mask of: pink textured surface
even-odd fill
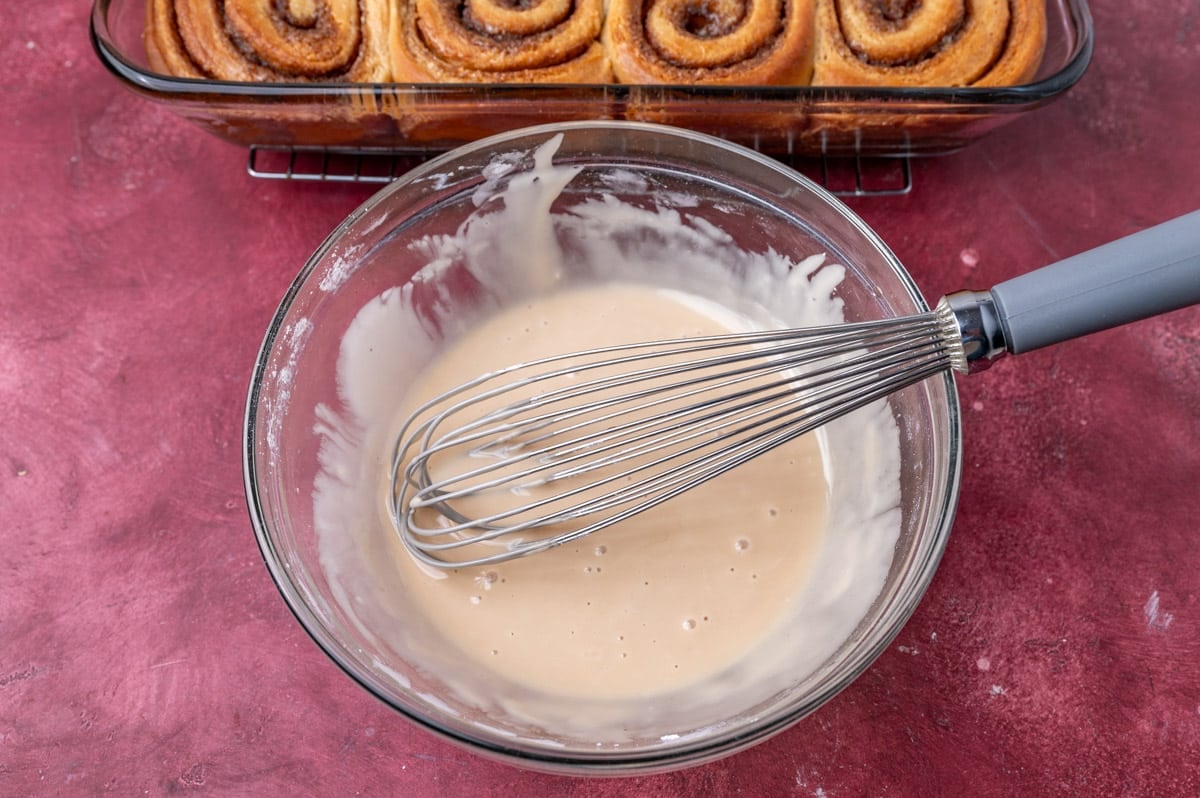
[[[862,678],[810,719],[748,752],[691,771],[627,780],[579,780],[528,773],[479,759],[407,724],[338,671],[295,624],[264,569],[243,505],[239,438],[247,378],[274,307],[307,255],[369,190],[253,181],[244,174],[244,155],[120,88],[98,65],[86,40],[87,0],[12,4],[0,55],[8,76],[0,132],[0,396],[0,795],[124,795],[686,796],[1196,795],[1200,785],[1200,308],[1025,356],[961,383],[966,429],[966,469],[956,530],[927,598],[894,644]],[[1200,206],[1199,8],[1188,0],[1124,3],[1096,0],[1097,50],[1090,72],[1067,98],[955,156],[916,163],[913,195],[852,203],[909,266],[928,297],[961,287],[979,287]]]

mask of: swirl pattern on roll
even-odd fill
[[[603,38],[619,82],[647,84],[796,85],[808,83],[812,70],[814,13],[811,0],[610,0]]]
[[[144,39],[149,60],[153,68],[177,76],[235,81],[282,82],[382,82],[390,79],[385,50],[389,16],[389,0],[147,0],[147,25]]]
[[[608,58],[598,41],[604,14],[603,0],[397,0],[393,7],[390,43],[393,79],[405,82],[452,82],[605,83],[613,80]]]
[[[947,87],[1016,85],[1034,78],[1046,47],[1046,21],[1044,0],[817,0],[817,36],[813,84],[833,86],[876,85]]]

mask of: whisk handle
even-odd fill
[[[1200,302],[1200,211],[1193,212],[996,285],[990,292],[1001,324],[1009,353],[1017,354],[1192,305]]]

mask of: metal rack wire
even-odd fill
[[[333,183],[382,184],[390,182],[433,155],[427,152],[361,149],[357,148],[255,146],[250,148],[247,169],[250,176],[261,179]],[[836,195],[843,197],[874,197],[907,195],[913,190],[912,163],[908,157],[805,157],[795,156],[780,159]]]

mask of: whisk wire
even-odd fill
[[[659,472],[638,483],[637,490],[620,490],[580,504],[571,509],[576,514],[589,514],[642,498],[687,477],[690,473],[705,474],[707,466],[714,465],[725,471],[723,458],[743,448],[750,447],[760,440],[767,441],[766,449],[781,444],[824,423],[824,414],[835,401],[837,407],[844,407],[843,402],[854,403],[856,407],[878,398],[875,392],[821,395],[815,403],[799,399],[789,402],[773,413],[761,410],[754,414],[761,417],[757,423],[741,425],[732,432],[730,437],[738,436],[736,442],[702,456],[673,471]],[[682,450],[669,452],[666,456],[645,465],[593,483],[571,492],[558,494],[560,498],[594,489],[702,450],[712,442],[705,441]],[[887,362],[898,366],[912,361],[929,353],[919,352],[893,358]],[[935,373],[945,367],[946,359],[939,359],[928,363],[929,373]],[[922,369],[905,373],[903,380],[918,380],[928,376]],[[755,455],[766,450],[755,447],[751,450]],[[897,383],[883,381],[889,388]],[[856,390],[863,385],[851,384]],[[621,461],[632,458],[622,456]],[[797,415],[802,423],[797,424]]]
[[[515,447],[492,447],[524,452],[521,457],[543,455],[549,450],[529,451],[530,447],[551,436],[560,438],[576,429],[604,425],[615,417],[626,416],[693,396],[710,396],[709,400],[682,410],[687,411],[750,394],[723,394],[718,398],[711,398],[712,388],[726,386],[859,350],[864,342],[838,330],[838,344],[819,347],[798,343],[773,349],[768,353],[756,351],[681,363],[596,379],[585,383],[551,391],[491,411],[426,445],[423,449],[429,455],[479,440],[506,443],[522,430],[544,428],[555,422],[590,414],[617,404],[623,408],[609,415],[588,418],[576,425],[556,429],[544,436],[527,438]],[[698,376],[666,385],[654,384],[635,392],[570,405],[563,409],[525,416],[515,423],[504,422],[520,412],[593,394],[605,389],[646,382],[651,379],[769,357],[769,368],[755,363],[733,370],[718,372],[705,371]],[[590,444],[600,438],[654,425],[660,417],[647,416],[614,426],[604,426],[593,434],[577,439],[578,444]],[[534,376],[513,384],[510,390],[570,373],[578,369],[567,368]],[[906,327],[867,341],[877,345],[891,341],[902,342],[911,334]],[[461,475],[466,478],[507,466],[510,460],[498,460]],[[626,360],[591,363],[588,368],[623,364]],[[651,402],[634,406],[631,402],[646,397],[658,397]],[[777,387],[781,382],[758,386],[757,391]],[[455,407],[437,419],[431,427],[459,408]],[[705,385],[722,379],[718,387]],[[442,489],[442,483],[437,483],[429,489]],[[810,336],[830,339],[832,334]]]
[[[839,416],[943,370],[952,363],[951,341],[938,318],[928,314],[900,320],[799,330],[730,335],[646,345],[608,347],[587,353],[594,359],[561,365],[570,356],[554,357],[487,375],[450,394],[451,404],[420,423],[407,425],[394,450],[390,512],[413,552],[432,563],[446,565],[437,553],[509,537],[502,551],[455,564],[484,564],[565,543],[644,511]],[[599,376],[505,404],[447,432],[438,432],[452,417],[510,393],[586,371],[615,368],[698,352],[715,354]],[[521,492],[567,479],[582,481],[549,495],[515,503],[472,518],[455,508],[454,501],[494,489]],[[485,440],[469,452],[476,456],[499,452],[490,462],[440,481],[431,478],[429,459]],[[460,398],[465,392],[538,364],[556,367]],[[435,509],[444,519],[435,526],[421,526],[414,514],[425,507]],[[520,533],[551,528],[550,536],[522,540]],[[402,459],[420,440],[419,455],[402,468]],[[591,519],[576,529],[552,529],[577,519]]]
[[[719,372],[706,371],[700,376],[662,386],[655,384],[640,391],[569,406],[565,409],[524,417],[519,423],[504,423],[504,419],[523,409],[565,401],[597,392],[601,389],[668,374],[673,375],[685,370],[710,369],[714,366],[763,357],[758,352],[673,366],[669,372],[661,368],[636,372],[633,376],[624,375],[618,380],[604,378],[513,404],[485,414],[475,421],[431,442],[427,434],[423,451],[429,456],[478,440],[490,440],[489,446],[480,448],[523,452],[520,457],[544,455],[563,446],[530,450],[545,439],[561,438],[583,427],[600,427],[596,432],[574,439],[581,446],[591,446],[598,441],[615,438],[632,430],[644,429],[661,423],[661,416],[649,415],[616,425],[608,424],[615,418],[637,414],[671,402],[696,396],[709,398],[675,412],[679,415],[774,388],[789,381],[762,384],[735,394],[725,393],[718,399],[712,398],[712,387],[724,388],[769,373],[785,371],[799,365],[849,351],[846,347],[803,350],[799,356],[784,357],[774,352],[770,353],[770,368],[756,364]],[[552,423],[586,415],[584,420],[543,435],[527,438],[512,446],[497,446],[510,441],[520,430],[545,428]],[[491,463],[461,475],[465,479],[500,468],[511,462],[511,458]],[[615,405],[625,405],[620,410],[597,417],[593,413]],[[656,396],[653,400],[635,406],[631,401]],[[444,490],[444,482],[429,485],[430,490]],[[440,416],[429,425],[430,432],[444,418]],[[469,434],[462,434],[468,426],[475,430]],[[740,405],[727,412],[739,411],[745,405]],[[717,387],[705,384],[721,380]]]

